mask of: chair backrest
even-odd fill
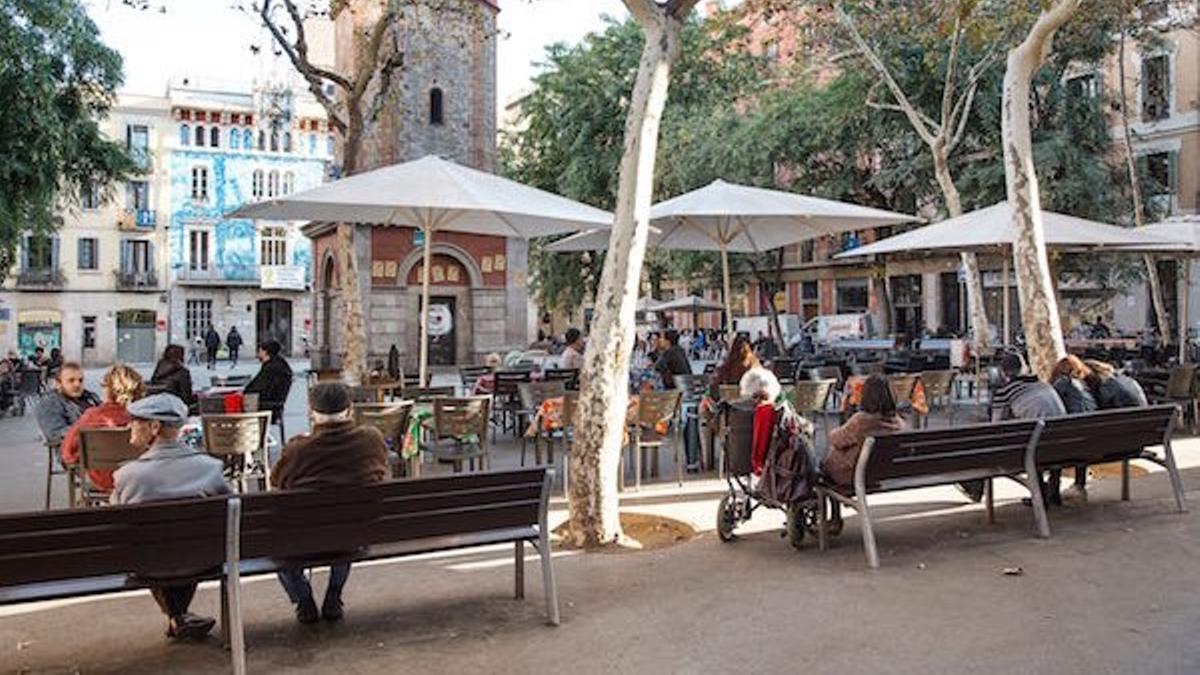
[[[561,423],[564,428],[573,427],[576,410],[578,406],[579,394],[577,391],[568,391],[564,394],[563,401],[563,407],[561,415]]]
[[[518,384],[518,390],[522,406],[525,410],[536,411],[545,400],[550,398],[561,397],[565,394],[565,383],[561,381],[545,381],[541,382],[527,382]]]
[[[911,403],[912,398],[918,378],[916,374],[896,374],[888,377],[889,384],[894,398],[897,405],[903,405]]]
[[[834,379],[836,384],[840,384],[842,380],[842,370],[837,366],[821,366],[809,369],[809,379],[813,380]]]
[[[1044,419],[1045,426],[1039,439],[1036,458],[1039,466],[1057,466],[1108,461],[1136,456],[1146,447],[1163,443],[1177,413],[1175,406],[1169,404],[1146,407],[1114,409]]]
[[[851,374],[866,376],[874,374],[884,374],[885,371],[883,362],[871,362],[861,361],[850,365]]]
[[[725,419],[725,439],[722,445],[725,453],[725,468],[730,474],[740,476],[749,475],[752,471],[751,457],[753,434],[753,424],[757,405],[751,401],[740,401],[729,403],[722,403]]]
[[[360,420],[356,423],[362,426],[368,426],[377,429],[383,436],[394,444],[393,449],[398,449],[404,435],[413,406],[412,402],[407,401],[385,410],[364,410],[355,414]]]
[[[1013,420],[1002,422],[961,426],[950,428],[900,432],[876,436],[859,461],[866,462],[865,475],[867,491],[881,491],[1024,472],[1025,455],[1038,425],[1038,420]]]
[[[718,393],[720,401],[727,401],[731,402],[741,399],[740,385],[728,385],[722,384],[718,386]]]
[[[242,558],[268,557],[283,558],[320,554],[335,550],[350,551],[373,545],[434,539],[541,525],[548,495],[546,466],[512,471],[486,472],[380,483],[346,489],[300,490],[259,493],[243,497]]]
[[[90,428],[80,429],[80,466],[86,470],[115,470],[124,463],[140,456],[144,450],[136,448],[130,444],[130,431],[128,427],[116,427],[114,428]]]
[[[436,387],[408,387],[402,390],[402,398],[418,402],[429,402],[441,397],[453,397],[456,389],[452,386],[438,386]]]
[[[217,457],[252,456],[264,449],[271,420],[271,413],[267,411],[235,414],[209,415],[202,415],[203,436],[206,453]]]
[[[798,360],[793,358],[776,358],[771,363],[770,368],[780,382],[784,384],[789,384],[795,380]]]
[[[493,392],[497,396],[503,396],[514,397],[518,395],[518,384],[532,382],[532,370],[504,370],[495,372],[495,379]]]
[[[836,379],[822,379],[820,380],[799,380],[792,385],[794,393],[792,401],[794,409],[800,413],[812,413],[823,412],[826,408],[829,397],[837,383]]]
[[[205,499],[113,506],[100,509],[77,509],[0,515],[0,532],[4,532],[4,542],[0,549],[0,587],[114,574],[163,572],[168,570],[218,568],[225,560],[226,497],[214,497]]]
[[[436,438],[452,437],[457,438],[473,434],[478,437],[481,445],[486,442],[489,425],[489,411],[491,398],[487,396],[458,397],[440,397],[433,400],[433,421]]]
[[[678,410],[682,394],[677,389],[668,391],[647,391],[639,394],[637,413],[637,422],[641,427],[652,428],[661,420],[673,418]]]
[[[378,413],[392,411],[407,405],[412,406],[412,401],[394,401],[396,402],[376,403],[354,403],[351,410],[353,420],[356,425],[363,425],[362,416],[367,413]]]
[[[198,399],[198,409],[201,415],[210,414],[224,414],[225,410],[225,402],[223,396],[203,396]]]
[[[1184,399],[1193,397],[1195,391],[1196,375],[1197,368],[1195,364],[1184,364],[1175,366],[1170,373],[1166,388],[1168,397],[1178,399]]]
[[[352,404],[371,403],[378,403],[380,398],[380,393],[379,388],[363,386],[353,386],[349,388],[350,390],[350,396]],[[310,388],[310,402],[312,391]]]
[[[339,382],[342,380],[343,374],[340,369],[319,369],[310,371],[310,380],[314,383]]]
[[[924,388],[926,397],[930,399],[939,398],[949,395],[951,391],[954,379],[957,375],[957,371],[951,369],[949,370],[937,370],[925,371],[920,374],[920,378]]]
[[[243,402],[242,407],[244,412],[258,412],[260,407],[260,393],[245,393],[243,396]]]
[[[579,369],[561,368],[548,368],[543,371],[543,381],[564,381],[566,389],[578,389]]]
[[[463,386],[468,389],[474,386],[479,378],[491,372],[491,367],[484,365],[474,365],[472,366],[463,366],[459,367],[460,378]]]

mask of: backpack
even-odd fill
[[[767,452],[761,477],[758,483],[758,491],[763,499],[780,504],[787,504],[808,499],[812,496],[816,478],[816,464],[813,453],[813,425],[795,411],[789,403],[785,402],[776,409],[776,421]]]

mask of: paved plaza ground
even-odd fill
[[[734,543],[722,544],[712,531],[721,482],[693,479],[684,490],[662,485],[627,494],[622,508],[677,517],[702,530],[696,540],[655,552],[610,554],[558,553],[554,556],[564,623],[555,629],[544,624],[542,591],[532,554],[528,562],[527,599],[512,600],[511,548],[503,547],[356,566],[346,593],[347,615],[342,625],[299,626],[274,578],[246,581],[244,599],[249,672],[429,673],[624,672],[1183,673],[1200,671],[1200,515],[1175,513],[1165,473],[1147,465],[1151,472],[1133,481],[1133,502],[1119,502],[1117,479],[1094,480],[1090,504],[1051,511],[1052,539],[1038,540],[1017,487],[998,484],[998,523],[986,525],[981,505],[969,504],[952,488],[916,490],[880,498],[878,534],[883,568],[867,570],[855,517],[829,553],[793,549],[779,536],[782,513],[759,511]],[[216,639],[197,645],[172,645],[162,636],[163,621],[147,593],[139,592],[91,599],[0,608],[0,670],[7,672],[164,673],[223,672],[229,660]],[[44,465],[30,421],[3,419],[0,506],[6,512],[40,507]],[[1200,439],[1183,439],[1176,445],[1192,504],[1200,509]],[[217,588],[206,584],[197,597],[196,610],[217,614]],[[501,443],[498,463],[516,464],[514,444]],[[304,428],[296,407],[288,421],[290,431]],[[553,521],[565,517],[560,498],[554,500]],[[1002,573],[1013,566],[1024,570],[1018,577]]]

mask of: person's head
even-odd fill
[[[1103,323],[1103,317],[1098,315],[1097,315],[1094,323],[1098,325]]]
[[[890,384],[884,376],[876,374],[871,376],[864,382],[861,394],[860,407],[861,411],[878,415],[882,417],[892,417],[896,415],[897,408]]]
[[[185,360],[185,351],[183,346],[176,344],[169,344],[164,350],[162,356],[162,360],[175,361],[181,363]]]
[[[43,347],[39,346],[38,345],[35,349],[35,356],[39,358],[43,356],[45,351]]]
[[[490,369],[494,371],[501,367],[503,364],[503,358],[499,353],[491,352],[485,358],[485,365]]]
[[[1068,377],[1073,379],[1084,380],[1088,378],[1091,372],[1090,370],[1077,356],[1069,354],[1058,361],[1051,372],[1049,379],[1052,382],[1061,377]]]
[[[138,372],[122,364],[115,364],[104,375],[101,382],[102,389],[105,401],[127,406],[134,401],[141,398],[145,395],[145,388],[142,378]]]
[[[58,391],[64,396],[73,399],[79,398],[83,394],[84,388],[84,376],[82,368],[78,363],[72,362],[67,362],[62,365],[57,374],[56,379],[58,387]]]
[[[320,383],[313,388],[310,399],[311,415],[313,426],[347,421],[351,419],[351,397],[349,388],[344,384],[336,382]]]
[[[582,334],[580,330],[576,328],[570,328],[565,332],[564,339],[567,346],[578,347],[582,342]]]
[[[665,331],[661,334],[659,342],[662,349],[668,349],[678,343],[679,335],[677,330],[670,329]]]
[[[752,399],[760,403],[774,403],[781,393],[781,386],[776,376],[769,370],[760,366],[756,366],[746,371],[739,383],[740,394],[743,398]]]
[[[1002,372],[1006,379],[1011,380],[1023,374],[1025,369],[1025,364],[1020,354],[1010,351],[1004,354],[1001,359],[1000,366]]]
[[[268,340],[258,344],[257,357],[261,362],[265,362],[279,355],[281,349],[281,345],[278,341],[272,340]]]
[[[56,347],[51,349],[50,353],[50,357],[52,360],[61,359],[61,350]]]
[[[157,443],[174,441],[178,437],[181,428],[187,420],[188,412],[186,404],[173,394],[159,393],[136,400],[129,404],[128,411],[130,418],[130,441],[133,446],[143,450]]]
[[[744,336],[740,335],[735,337],[731,345],[727,356],[726,363],[733,364],[738,364],[751,365],[752,360],[756,362],[756,358],[749,340]]]
[[[1109,363],[1093,359],[1085,359],[1084,364],[1089,369],[1089,374],[1085,379],[1087,386],[1094,391],[1098,390],[1103,380],[1106,380],[1116,375],[1116,369]]]

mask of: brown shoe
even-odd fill
[[[167,636],[173,639],[188,641],[199,641],[204,639],[217,623],[215,619],[188,613],[184,613],[170,619],[167,632]]]

